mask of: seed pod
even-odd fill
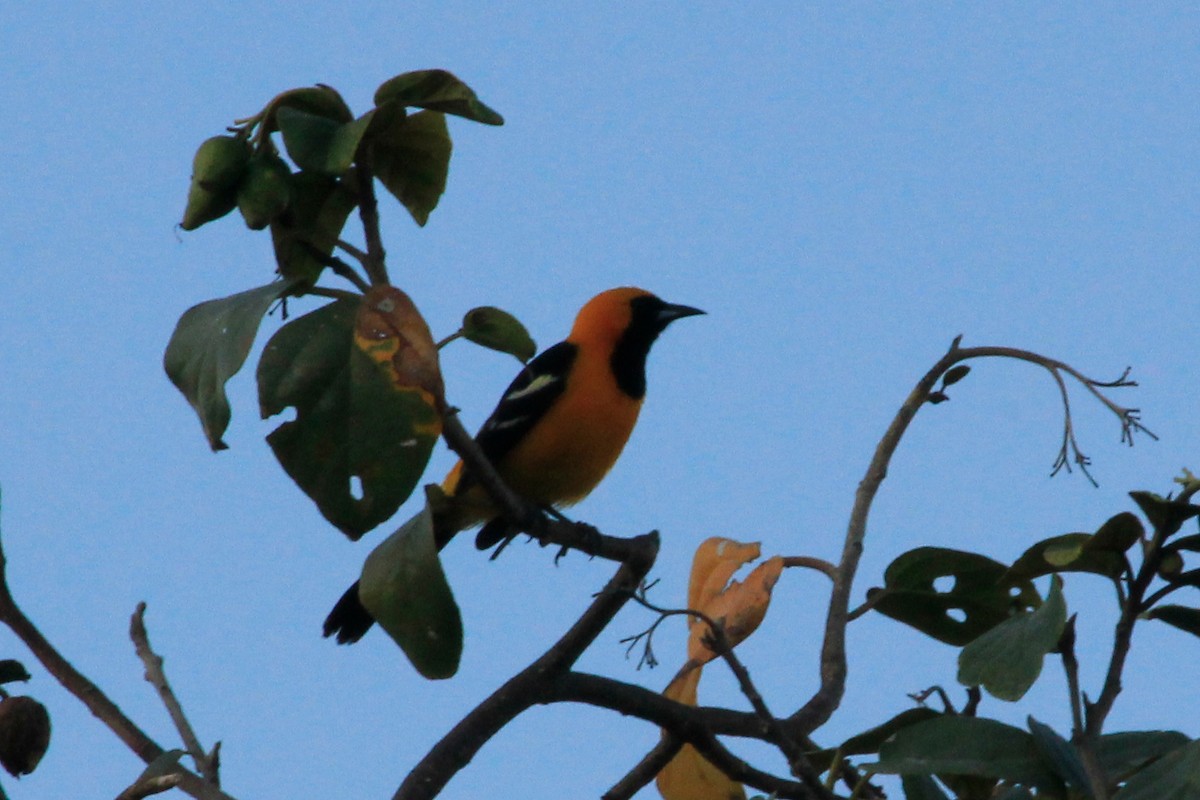
[[[236,207],[238,194],[236,188],[225,189],[219,192],[212,192],[193,181],[188,193],[187,203],[180,227],[184,230],[191,231],[208,222],[221,218]]]
[[[236,187],[244,175],[251,153],[249,144],[242,138],[225,135],[211,137],[204,141],[196,151],[193,162],[192,183],[215,193]]]
[[[285,162],[273,153],[262,153],[250,159],[245,177],[238,188],[236,198],[237,205],[248,227],[253,230],[260,230],[264,228],[287,208],[291,198],[290,183],[290,170]]]
[[[27,696],[9,696],[0,701],[0,764],[14,777],[33,772],[45,753],[49,744],[51,728],[49,715],[42,704]]]

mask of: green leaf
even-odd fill
[[[1121,512],[1108,520],[1098,529],[1086,547],[1091,550],[1101,550],[1121,553],[1127,550],[1140,540],[1144,534],[1144,529],[1141,522],[1137,516],[1129,512]]]
[[[1125,786],[1114,795],[1114,800],[1193,800],[1200,796],[1200,741],[1194,741],[1163,756],[1154,763],[1130,777]]]
[[[1178,551],[1200,552],[1200,534],[1192,534],[1175,539],[1171,544],[1171,549]]]
[[[1124,570],[1124,562],[1119,553],[1106,549],[1098,549],[1092,546],[1093,535],[1082,533],[1068,533],[1041,541],[1028,548],[1006,573],[1002,582],[1008,585],[1049,574],[1065,572],[1084,572],[1102,575],[1111,578],[1118,578]]]
[[[1091,785],[1079,755],[1071,744],[1051,728],[1028,715],[1027,723],[1036,745],[1047,761],[1067,786],[1091,794]]]
[[[353,120],[353,114],[339,93],[331,87],[322,85],[287,90],[273,98],[261,114],[264,131],[268,133],[278,128],[276,117],[279,111],[285,108],[300,110],[309,114],[324,117],[340,124]]]
[[[959,656],[958,681],[968,686],[981,685],[991,694],[1001,700],[1017,701],[1028,691],[1041,672],[1044,656],[1055,648],[1066,625],[1067,610],[1061,591],[1061,579],[1055,575],[1045,602],[1033,612],[1022,612],[1002,622],[964,647]]]
[[[513,355],[522,362],[528,362],[536,353],[536,345],[525,327],[516,317],[496,307],[485,306],[472,309],[464,316],[462,327],[462,335],[470,341],[488,348]]]
[[[811,764],[820,771],[825,771],[831,766],[835,756],[842,757],[877,753],[881,745],[898,731],[911,725],[939,716],[938,712],[926,707],[918,707],[908,709],[879,725],[855,735],[846,740],[837,748],[829,748],[805,753]]]
[[[1009,617],[1013,612],[1036,604],[1040,600],[1031,583],[1022,582],[1011,588],[999,585],[999,581],[1006,571],[1005,565],[978,554],[942,548],[923,547],[904,553],[892,562],[884,573],[885,587],[868,591],[868,598],[876,601],[873,609],[946,643],[961,647]],[[934,585],[939,580],[952,579],[953,586],[940,592]]]
[[[288,107],[278,109],[277,119],[289,156],[302,170],[334,176],[338,176],[345,172],[353,163],[359,144],[370,125],[374,112],[369,112],[361,118],[341,125],[327,118]]]
[[[943,377],[942,382],[943,387],[948,387],[962,380],[970,371],[970,366],[966,365],[957,365],[946,372]]]
[[[1155,529],[1169,535],[1176,533],[1184,522],[1200,514],[1200,506],[1193,505],[1161,497],[1154,493],[1142,491],[1135,491],[1129,493]]]
[[[904,775],[901,779],[902,788],[905,794],[906,800],[949,800],[949,796],[942,790],[933,777],[926,775]]]
[[[1182,747],[1190,741],[1188,737],[1178,731],[1138,731],[1113,733],[1101,736],[1096,746],[1097,757],[1106,775],[1117,781],[1125,780],[1128,776],[1148,763],[1175,749]]]
[[[879,762],[867,766],[875,773],[941,775],[962,775],[1004,780],[1031,786],[1053,787],[1059,782],[1045,765],[1031,735],[1023,730],[992,720],[980,718],[942,715],[936,718],[904,728],[881,748]]]
[[[374,97],[377,107],[392,102],[405,106],[415,107],[452,114],[486,124],[503,125],[503,117],[480,101],[473,90],[451,73],[443,70],[421,70],[402,74],[394,77],[379,86]]]
[[[294,175],[291,182],[291,204],[281,216],[271,222],[270,228],[279,272],[286,277],[299,279],[309,284],[316,283],[325,265],[312,253],[313,248],[325,256],[331,254],[349,215],[357,205],[354,193],[345,187],[343,180],[315,173],[301,172]]]
[[[420,226],[424,226],[445,190],[452,147],[444,114],[432,111],[424,111],[405,116],[399,106],[383,106],[379,111],[381,122],[377,123],[370,135],[369,156],[373,171],[389,192],[401,202]]]
[[[402,649],[419,673],[430,679],[445,679],[455,674],[461,657],[463,632],[460,614],[441,566],[433,532],[432,516],[428,506],[393,533],[372,551],[364,564],[359,586],[359,598],[371,615]]]
[[[1200,636],[1200,609],[1193,608],[1177,605],[1162,605],[1154,608],[1142,615],[1148,619],[1156,619],[1193,635]]]
[[[215,451],[228,448],[222,438],[232,415],[224,388],[226,381],[240,370],[252,346],[262,318],[273,303],[292,289],[293,283],[286,281],[277,282],[227,297],[198,304],[184,313],[178,322],[164,353],[164,368],[172,383],[183,393],[198,415],[211,448]]]
[[[0,660],[0,684],[4,684],[14,682],[25,682],[30,680],[31,676],[21,662],[13,659]]]
[[[285,471],[318,506],[324,516],[353,540],[392,516],[420,480],[435,442],[439,421],[437,414],[416,392],[397,392],[381,368],[353,344],[353,324],[361,303],[357,300],[339,300],[286,324],[268,342],[258,369],[260,408],[264,419],[294,406],[297,419],[281,425],[266,438]]]

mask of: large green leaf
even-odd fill
[[[432,516],[427,505],[422,511],[389,536],[373,550],[364,563],[359,585],[359,596],[364,606],[381,626],[399,645],[417,670],[426,678],[439,679],[451,677],[457,670],[462,650],[463,631],[460,613],[440,563],[433,533]]]
[[[1045,602],[1034,611],[1021,612],[990,629],[964,647],[959,656],[958,680],[967,686],[982,685],[991,695],[1006,701],[1020,700],[1040,675],[1045,655],[1055,648],[1066,625],[1067,609],[1061,590],[1061,579],[1055,575]]]
[[[909,708],[879,725],[855,735],[844,741],[839,747],[806,753],[811,764],[821,772],[830,767],[835,756],[841,757],[877,753],[883,743],[901,729],[940,715],[931,708],[923,707]]]
[[[1109,734],[1101,736],[1096,746],[1097,757],[1106,775],[1115,780],[1123,780],[1146,764],[1172,751],[1185,745],[1190,741],[1188,737],[1178,731],[1134,731]]]
[[[222,439],[231,417],[231,410],[224,388],[225,384],[243,365],[256,336],[261,320],[272,304],[292,288],[292,282],[279,281],[227,297],[198,304],[184,313],[178,322],[164,353],[164,368],[170,379],[184,395],[197,413],[211,448],[216,451],[228,447]]]
[[[374,97],[376,107],[391,102],[404,106],[416,107],[455,115],[487,124],[503,125],[503,117],[480,101],[473,90],[455,76],[444,70],[420,70],[395,76],[378,87]]]
[[[1165,755],[1149,766],[1133,775],[1121,790],[1114,795],[1114,800],[1194,800],[1200,796],[1200,741],[1194,741]]]
[[[322,261],[314,255],[314,249],[324,256],[331,254],[349,215],[357,205],[354,193],[345,186],[344,180],[312,172],[299,172],[291,177],[291,202],[282,215],[270,223],[278,271],[285,277],[293,277],[310,284],[315,283],[324,268]]]
[[[277,119],[289,156],[302,170],[336,176],[343,174],[352,164],[360,142],[370,125],[374,115],[373,111],[356,120],[340,124],[324,116],[312,114],[290,107],[282,107],[277,114]]]
[[[1092,546],[1093,536],[1086,533],[1068,533],[1040,541],[1029,548],[1016,560],[1003,579],[1006,584],[1023,581],[1049,574],[1067,572],[1084,572],[1102,575],[1111,578],[1119,578],[1124,569],[1124,561],[1119,552]]]
[[[1004,780],[1029,786],[1058,786],[1058,780],[1045,764],[1032,736],[1028,732],[993,720],[970,717],[944,715],[903,729],[881,747],[879,763],[863,765],[875,773],[973,776]]]
[[[875,601],[874,609],[941,641],[958,646],[966,644],[1019,610],[1036,604],[1039,598],[1031,583],[1021,582],[1015,587],[1002,586],[999,582],[1007,566],[981,555],[944,548],[924,547],[912,550],[896,558],[885,571],[885,586],[868,591],[868,598]],[[946,590],[939,590],[936,585],[939,580],[953,583]]]
[[[324,516],[353,540],[390,517],[409,496],[423,472],[436,439],[439,421],[437,414],[417,393],[396,391],[381,368],[353,344],[353,324],[361,302],[341,299],[284,325],[266,346],[258,371],[260,408],[264,419],[294,406],[296,419],[282,424],[266,438],[277,458],[292,479],[315,501]]]
[[[446,188],[452,145],[444,114],[433,111],[423,111],[405,116],[402,108],[392,103],[381,108],[369,139],[369,158],[372,169],[387,190],[401,202],[419,225],[424,226]]]

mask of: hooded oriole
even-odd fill
[[[650,347],[662,331],[675,319],[705,313],[693,307],[669,304],[643,289],[625,287],[608,290],[589,300],[579,312],[568,338],[544,351],[521,370],[475,438],[477,443],[509,487],[531,502],[543,506],[566,506],[582,500],[601,481],[617,460],[636,423],[646,390],[645,365]],[[450,502],[434,519],[435,539],[440,550],[458,531],[485,523],[475,542],[483,550],[509,536],[509,530],[491,500],[459,460],[441,485]],[[360,602],[356,582],[341,598],[324,623],[324,636],[336,635],[339,643],[357,642],[374,622]]]

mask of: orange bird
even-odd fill
[[[583,305],[566,340],[546,349],[520,371],[476,436],[476,442],[508,486],[529,501],[544,507],[566,507],[585,498],[612,468],[634,428],[646,391],[645,363],[652,344],[671,321],[705,312],[688,306],[671,304],[640,288],[624,287],[604,291]],[[434,533],[439,550],[459,531],[483,524],[475,543],[483,550],[513,535],[498,509],[460,460],[450,471],[441,486],[449,501],[434,517]],[[375,622],[359,600],[357,582],[346,591],[324,623],[324,636],[336,635],[339,644],[358,641]]]

